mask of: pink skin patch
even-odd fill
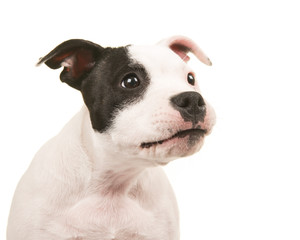
[[[191,59],[190,58],[187,54],[187,52],[186,52],[181,49],[176,45],[172,45],[174,46],[170,46],[170,47],[174,53],[175,52],[179,57],[180,55],[180,57],[183,61],[187,62]]]
[[[198,46],[195,42],[188,38],[183,36],[174,36],[174,37],[161,41],[159,44],[167,45],[170,48],[186,62],[188,62],[189,58],[187,55],[188,52],[192,52],[200,61],[207,65],[211,66],[213,64],[210,60]]]

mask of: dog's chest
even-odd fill
[[[65,217],[63,218],[67,239],[82,240],[80,239],[91,240],[97,239],[108,240],[143,240],[174,239],[170,237],[170,234],[177,230],[171,224],[172,220],[171,216],[167,217],[168,213],[162,209],[147,209],[143,208],[135,201],[129,198],[111,199],[102,199],[91,197],[81,201],[69,210]]]

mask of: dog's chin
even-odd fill
[[[181,131],[170,137],[156,141],[143,142],[140,146],[141,152],[154,160],[159,164],[164,165],[173,160],[177,158],[184,157],[191,155],[200,150],[200,149],[203,144],[204,138],[207,133],[207,130],[197,129],[190,129],[188,130]]]

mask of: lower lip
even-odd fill
[[[146,148],[150,148],[154,146],[158,146],[163,144],[173,142],[172,140],[184,138],[189,137],[189,140],[192,141],[196,141],[196,140],[201,138],[202,137],[206,134],[206,131],[201,129],[191,129],[189,130],[183,131],[176,134],[168,139],[163,140],[155,142],[146,143],[142,143],[141,146],[141,148],[145,149]]]

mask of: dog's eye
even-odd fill
[[[138,78],[135,74],[129,74],[125,76],[121,83],[121,85],[123,88],[127,88],[130,89],[138,87],[140,84],[140,82]]]
[[[195,84],[195,78],[193,74],[191,73],[190,72],[187,76],[187,79],[188,83],[194,86]]]

